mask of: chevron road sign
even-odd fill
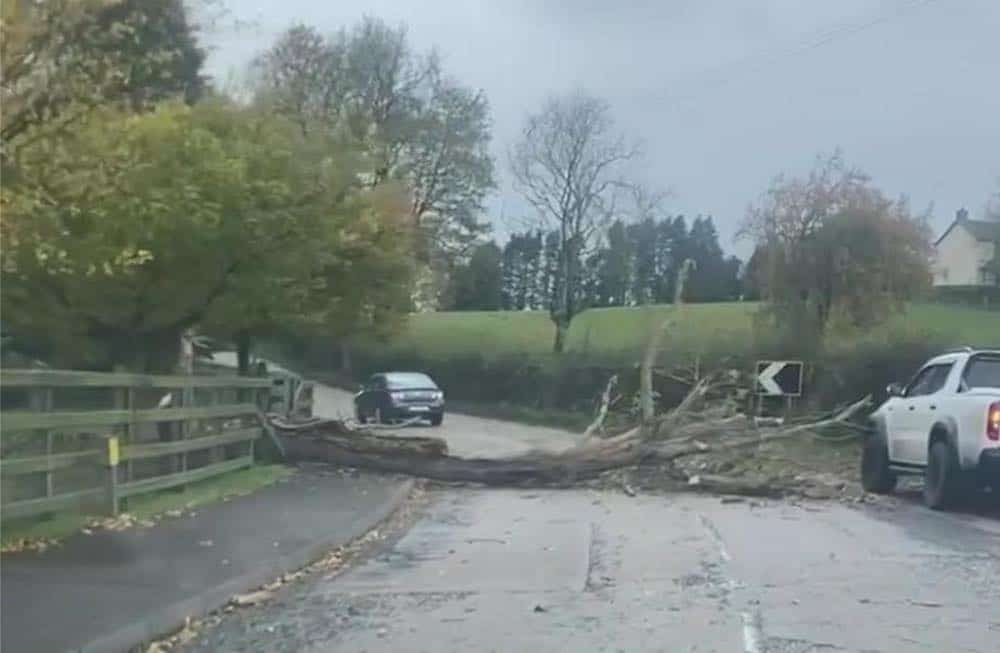
[[[802,391],[803,363],[799,361],[757,361],[756,366],[756,394],[768,396],[781,396],[796,397],[801,395]]]

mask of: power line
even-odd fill
[[[766,51],[755,53],[741,59],[716,68],[706,73],[709,77],[720,72],[739,68],[745,64],[752,64],[740,74],[748,74],[760,71],[769,65],[790,57],[802,54],[829,44],[843,38],[849,37],[900,18],[920,8],[939,2],[941,0],[910,0],[893,10],[861,22],[838,26],[816,33],[805,42],[801,42],[786,49],[772,54]],[[714,80],[702,83],[703,90],[725,86],[734,80],[738,75],[727,75]],[[683,102],[697,99],[695,92],[672,97]],[[755,66],[754,61],[762,58]]]

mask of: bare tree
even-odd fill
[[[576,91],[566,96],[549,99],[540,112],[529,116],[523,129],[521,141],[510,152],[510,164],[517,188],[547,224],[559,233],[559,257],[555,292],[550,313],[556,328],[554,351],[563,352],[567,332],[574,316],[581,310],[580,265],[582,252],[601,227],[609,222],[615,211],[616,201],[621,191],[630,187],[623,175],[623,166],[639,155],[638,147],[627,142],[624,136],[616,132],[609,105],[601,99]]]

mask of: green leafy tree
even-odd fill
[[[495,187],[494,162],[489,152],[492,124],[485,94],[462,86],[442,73],[435,53],[420,56],[412,50],[404,27],[394,27],[369,16],[349,30],[341,30],[326,38],[313,28],[301,25],[290,28],[255,63],[258,99],[296,122],[304,132],[338,135],[364,155],[365,166],[358,182],[371,187],[394,181],[404,184],[410,192],[409,214],[421,237],[418,243],[421,259],[444,269],[452,259],[464,256],[488,227],[482,220],[485,196]]]
[[[457,310],[472,310],[493,311],[501,309],[502,293],[502,271],[501,267],[502,251],[492,240],[475,248],[469,259],[468,263],[459,267],[453,277],[455,288],[455,296],[453,308]]]
[[[606,246],[601,253],[598,270],[600,303],[607,306],[625,306],[628,299],[631,273],[632,249],[624,223],[620,220],[615,220],[608,229],[606,239]]]
[[[152,102],[179,95],[191,102],[201,95],[206,85],[200,71],[205,55],[196,43],[195,32],[182,0],[151,2],[143,0],[12,0],[3,3],[0,27],[0,68],[2,72],[3,119],[0,134],[5,161],[21,141],[30,140],[32,132],[40,128],[58,129],[74,123],[95,108],[110,104],[135,109],[147,108]]]
[[[4,319],[17,338],[43,345],[63,364],[156,371],[172,368],[180,332],[204,323],[215,333],[257,332],[283,323],[301,328],[379,320],[380,313],[398,308],[397,298],[383,286],[405,280],[407,228],[381,200],[351,192],[355,170],[352,161],[313,139],[304,139],[295,125],[217,100],[192,108],[173,103],[134,117],[112,109],[95,110],[81,120],[72,133],[46,135],[19,149],[17,182],[3,186]],[[368,299],[348,284],[364,273],[385,272]]]

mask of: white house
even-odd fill
[[[967,210],[963,209],[957,212],[956,218],[935,243],[935,254],[933,266],[934,287],[958,286],[1000,287],[1000,221],[982,221],[969,219]]]

